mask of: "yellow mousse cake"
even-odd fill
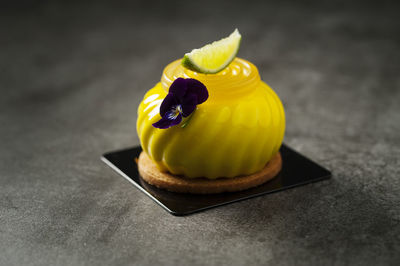
[[[183,66],[180,59],[173,62],[166,66],[162,74],[161,81],[146,93],[138,108],[137,131],[143,151],[143,155],[139,160],[139,171],[147,182],[172,191],[196,193],[214,193],[226,191],[235,191],[258,185],[274,177],[263,178],[260,182],[253,182],[249,185],[243,185],[233,188],[229,184],[220,189],[211,189],[213,182],[222,186],[220,182],[240,183],[243,178],[256,176],[268,170],[275,175],[279,172],[281,163],[279,153],[279,149],[283,141],[285,126],[285,117],[282,103],[274,91],[264,82],[260,78],[257,68],[251,63],[243,59],[235,57],[231,63],[220,72],[213,74],[205,74],[193,71]],[[158,128],[154,126],[163,117],[160,113],[160,107],[171,91],[171,85],[177,80],[196,80],[206,87],[208,94],[207,99],[194,107],[194,111],[190,115],[186,115],[180,106],[174,109],[175,119],[181,111],[183,116],[179,124],[165,128]],[[180,188],[176,188],[167,182],[158,182],[150,178],[158,175],[165,179],[172,177],[178,181],[193,183]],[[200,191],[195,188],[204,181],[211,184],[207,192],[207,186]],[[147,171],[150,163],[153,174]]]

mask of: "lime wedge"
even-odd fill
[[[186,53],[182,61],[182,65],[187,68],[194,71],[201,73],[211,74],[218,73],[230,64],[235,58],[240,46],[241,36],[238,30],[236,28],[235,31],[227,37],[215,42],[206,45],[201,48],[197,49],[193,49],[190,53]]]

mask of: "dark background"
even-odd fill
[[[94,2],[22,1],[0,5],[0,265],[119,265],[136,263],[141,265],[210,264],[333,265],[394,265],[400,261],[400,76],[400,8],[395,2],[379,1],[278,1],[274,2],[234,1],[193,1]],[[194,48],[226,36],[238,27],[243,37],[239,56],[252,61],[259,69],[261,77],[278,93],[284,103],[287,119],[285,143],[332,170],[334,175],[331,180],[241,202],[185,217],[175,217],[167,213],[99,160],[100,155],[107,151],[138,145],[135,127],[137,107],[145,92],[158,82],[166,64]]]

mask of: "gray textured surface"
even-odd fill
[[[400,77],[400,24],[398,7],[381,1],[377,4],[321,3],[290,4],[240,3],[222,6],[215,3],[163,4],[148,0],[147,4],[116,4],[112,6],[102,3],[59,4],[49,2],[16,7],[1,7],[0,23],[0,265],[190,265],[245,265],[254,264],[287,265],[395,265],[400,262]],[[99,160],[99,156],[106,151],[137,145],[138,141],[135,130],[136,108],[146,90],[159,80],[163,67],[187,51],[231,32],[237,26],[244,35],[240,56],[250,60],[258,66],[263,79],[276,89],[286,107],[287,127],[285,142],[333,171],[334,177],[330,180],[214,209],[186,217],[175,217],[167,213]]]

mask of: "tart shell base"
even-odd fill
[[[253,174],[231,178],[222,178],[214,179],[198,178],[190,179],[164,172],[159,171],[155,164],[151,160],[145,152],[142,152],[139,157],[138,162],[138,168],[141,178],[148,183],[162,189],[174,192],[198,194],[212,194],[226,192],[233,192],[248,189],[262,184],[274,178],[280,171],[282,167],[282,161],[280,153],[277,153],[266,165],[263,169]]]

